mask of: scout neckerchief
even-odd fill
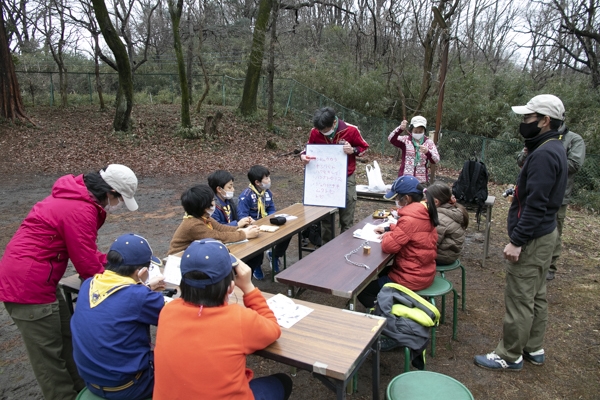
[[[221,201],[221,199],[220,198],[216,196],[215,199],[215,204],[216,208],[222,211],[226,219],[227,223],[231,222],[231,208],[229,204],[225,201]]]
[[[89,299],[90,308],[94,308],[111,295],[123,288],[140,283],[129,277],[120,275],[110,270],[106,270],[101,274],[96,274],[90,282]]]
[[[425,138],[425,136],[424,135],[421,139],[421,143],[412,137],[412,132],[411,134],[411,138],[415,151],[415,169],[418,164],[419,166],[421,154],[419,146],[424,142]]]
[[[266,190],[263,190],[260,192],[255,188],[253,184],[249,184],[249,188],[257,195],[258,215],[257,214],[258,218],[266,217],[267,215],[265,204],[264,195],[265,197]]]
[[[213,228],[209,218],[204,217],[200,217],[200,218],[208,227],[208,228],[212,230]],[[195,217],[186,213],[185,212],[183,219],[188,219],[195,218]]]

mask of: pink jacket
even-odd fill
[[[391,231],[384,234],[381,244],[382,251],[395,255],[394,263],[388,275],[391,280],[414,291],[425,289],[432,284],[436,273],[437,240],[438,234],[430,219],[427,208],[423,202],[414,202],[400,209],[398,223],[391,226]]]
[[[86,279],[104,271],[103,267],[106,262],[106,255],[98,251],[96,243],[98,229],[102,226],[106,218],[106,213],[87,189],[82,176],[67,175],[58,179],[53,186],[51,195],[34,205],[32,209],[8,244],[0,261],[0,301],[28,304],[44,304],[56,301],[55,293],[59,281],[65,273],[69,258],[82,278]]]

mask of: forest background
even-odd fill
[[[306,122],[316,107],[333,105],[347,121],[358,125],[380,153],[391,152],[384,139],[400,120],[419,114],[425,115],[433,132],[447,132],[459,150],[445,153],[447,163],[453,154],[457,169],[465,158],[476,156],[490,162],[485,138],[500,140],[495,146],[505,150],[490,161],[505,165],[503,172],[491,172],[492,180],[509,184],[516,174],[513,157],[523,145],[517,129],[519,118],[511,112],[510,105],[524,104],[535,94],[552,93],[564,100],[568,128],[582,135],[587,145],[586,173],[579,173],[578,189],[584,193],[600,193],[600,159],[592,154],[600,154],[600,29],[599,0],[553,0],[528,2],[512,0],[440,0],[432,1],[398,0],[321,1],[267,0],[222,1],[174,0],[4,0],[0,1],[6,38],[0,45],[6,45],[19,82],[18,99],[27,107],[47,105],[62,107],[92,103],[115,114],[113,131],[131,133],[136,131],[130,116],[133,104],[166,103],[181,104],[181,122],[172,134],[194,139],[210,140],[210,134],[217,134],[218,115],[201,121],[199,112],[203,104],[235,105],[243,116],[266,121],[265,126],[276,138],[288,133],[273,124],[273,116],[291,113]],[[584,195],[579,203],[589,209],[600,210],[600,198]],[[457,132],[482,138],[474,141],[464,136],[450,136]]]

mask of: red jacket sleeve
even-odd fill
[[[384,235],[381,243],[381,247],[384,252],[390,254],[394,254],[398,253],[403,246],[407,244],[410,238],[407,234],[402,228],[402,219],[400,219],[396,225],[392,224],[390,227],[391,231],[385,234]]]

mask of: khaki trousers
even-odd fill
[[[346,231],[354,225],[354,219],[357,196],[355,175],[353,174],[347,177],[346,198],[346,208],[338,208],[341,231],[340,233]],[[331,240],[333,237],[332,227],[329,219],[322,220],[322,240],[324,244]]]
[[[562,247],[562,240],[561,240],[564,221],[566,217],[566,213],[568,205],[564,203],[559,209],[557,213],[557,225],[558,235],[553,254],[551,263],[549,269],[552,273],[557,271],[556,263],[561,253]]]
[[[32,368],[45,400],[66,400],[75,399],[79,391],[83,389],[85,385],[78,373],[73,357],[72,339],[70,327],[70,313],[61,291],[57,289],[55,302],[47,304],[24,304],[5,302],[5,308],[17,326],[22,336]]]
[[[543,343],[548,317],[546,294],[546,277],[558,234],[556,229],[551,233],[532,240],[523,246],[519,259],[516,263],[508,263],[506,268],[505,313],[503,324],[503,338],[498,345],[495,351],[500,357],[509,362],[514,362],[521,356],[523,351],[534,352],[543,348]]]

